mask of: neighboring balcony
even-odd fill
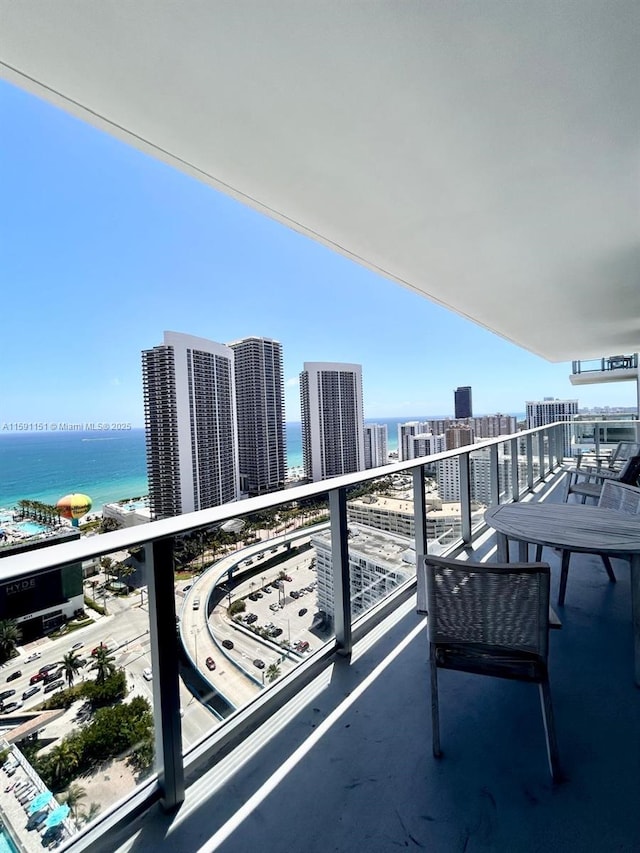
[[[638,380],[638,353],[624,355],[615,355],[599,359],[572,361],[572,373],[569,378],[572,385],[580,385],[611,382]]]
[[[157,770],[69,841],[65,849],[100,851],[250,851],[369,851],[383,853],[397,849],[447,851],[640,850],[640,831],[635,814],[640,795],[638,689],[634,686],[628,565],[614,560],[618,583],[610,584],[597,556],[573,555],[566,604],[559,612],[563,626],[551,635],[550,673],[560,754],[567,780],[555,787],[549,778],[537,689],[530,685],[444,671],[439,679],[443,757],[436,761],[431,754],[429,675],[423,591],[414,574],[367,608],[356,601],[371,574],[354,577],[359,537],[349,535],[347,490],[397,477],[398,500],[414,502],[414,554],[465,552],[474,559],[495,560],[495,542],[472,495],[474,471],[486,473],[489,504],[514,500],[560,501],[567,460],[562,458],[567,426],[563,423],[485,443],[242,502],[7,559],[2,565],[10,576],[30,575],[76,560],[146,543],[150,644]],[[270,573],[241,574],[256,567],[261,542],[237,553],[234,572],[227,563],[205,573],[213,588],[194,609],[194,589],[188,590],[179,611],[182,642],[193,667],[198,662],[206,682],[217,689],[228,683],[227,711],[211,713],[178,684],[178,639],[172,627],[176,614],[172,538],[244,514],[324,496],[330,513],[332,611],[330,632],[319,633],[311,653],[288,655],[281,676],[269,685],[250,659],[219,658],[223,628],[212,626],[221,580],[229,602],[240,597],[242,583],[264,587]],[[458,458],[460,489],[457,524],[429,521],[431,484],[439,460]],[[291,530],[275,530],[261,565],[286,546]],[[542,557],[552,566],[552,601],[557,595],[560,556],[547,548]],[[250,687],[243,702],[230,686],[232,678]],[[145,690],[132,663],[128,663],[137,691]],[[203,663],[210,654],[219,662],[209,674]],[[236,627],[234,652],[248,629]],[[116,615],[109,628],[118,644]],[[265,639],[263,655],[276,654]]]

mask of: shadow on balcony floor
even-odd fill
[[[104,849],[134,851],[201,851],[282,853],[286,851],[390,853],[397,849],[443,851],[638,851],[640,847],[640,692],[633,684],[628,564],[614,560],[619,583],[610,584],[598,557],[573,556],[565,608],[558,610],[564,627],[552,633],[550,663],[558,739],[566,781],[554,787],[548,773],[537,687],[448,671],[440,674],[442,760],[432,759],[425,620],[408,604],[359,644],[350,663],[340,659],[229,758],[190,783],[186,801],[177,815],[168,818],[155,807],[118,837],[110,837]],[[553,568],[552,599],[557,597],[559,562],[553,551],[544,553]]]

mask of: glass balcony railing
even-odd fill
[[[572,374],[577,375],[582,373],[595,372],[605,372],[614,370],[638,368],[638,353],[625,355],[616,355],[605,357],[599,359],[581,360],[572,362]]]
[[[71,708],[73,722],[59,728],[52,757],[42,759],[37,731],[22,746],[26,757],[55,793],[85,779],[91,768],[104,761],[119,762],[112,787],[103,787],[99,815],[68,823],[78,849],[88,849],[91,839],[124,819],[130,810],[158,800],[170,810],[184,798],[185,778],[203,764],[220,759],[325,667],[334,653],[350,653],[354,636],[364,633],[417,588],[418,608],[425,609],[425,590],[419,567],[425,552],[446,553],[468,542],[484,527],[483,514],[487,505],[521,498],[562,461],[567,426],[564,422],[430,456],[152,523],[6,556],[2,559],[5,618],[23,615],[17,598],[11,604],[8,588],[37,590],[41,599],[65,593],[61,581],[68,566],[95,565],[100,573],[85,578],[83,615],[94,615],[67,627],[60,639],[43,642],[43,658],[62,659],[73,651],[87,662],[77,670],[70,693],[65,682],[46,696],[59,709]],[[584,424],[571,424],[572,437],[589,435]],[[120,740],[104,734],[114,730],[123,733]]]

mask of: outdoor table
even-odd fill
[[[572,552],[599,554],[630,559],[630,573],[635,683],[640,687],[640,521],[631,516],[604,508],[571,504],[543,503],[511,503],[492,507],[485,512],[485,521],[497,534],[497,562],[509,562],[508,540],[513,539],[519,543],[519,561],[528,561],[528,544],[542,545]]]

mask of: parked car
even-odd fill
[[[44,686],[43,691],[45,693],[54,691],[64,686],[64,682],[61,678],[48,684]]]
[[[270,586],[267,586],[263,588],[263,592],[267,594],[271,594],[272,592],[272,590]]]
[[[283,629],[278,627],[276,627],[270,632],[272,637],[274,637],[274,638],[279,636],[283,633]]]
[[[292,580],[292,579],[289,575],[285,575],[283,579],[288,582],[291,582]]]
[[[264,669],[265,667],[265,662],[260,659],[255,659],[253,662],[255,666],[259,669]]]
[[[308,611],[307,612],[307,608],[303,608],[299,610],[298,615],[300,617],[304,616]]]
[[[39,671],[40,672],[44,674],[45,674],[52,670],[57,668],[60,665],[57,663],[50,663],[52,664],[47,664],[42,666]]]
[[[71,651],[74,651],[78,649],[83,647],[84,644],[81,642],[77,642],[71,646]]]
[[[224,639],[222,642],[222,646],[227,649],[233,649],[234,645],[233,641],[232,641],[228,639]]]
[[[251,624],[256,621],[257,621],[258,617],[256,614],[252,613],[248,614],[246,618],[246,622],[247,624]]]
[[[194,610],[198,610],[200,606],[200,599],[198,598],[193,599],[192,608]]]
[[[183,592],[187,593],[186,592],[191,589],[192,585],[193,584],[188,584],[184,587],[183,588]]]
[[[17,702],[12,702],[3,707],[2,712],[4,714],[13,712],[20,709],[22,706],[22,702],[16,701]]]
[[[279,605],[275,603],[273,603],[269,605],[269,609],[274,612],[275,612],[279,609]]]
[[[258,600],[258,596],[254,593],[250,593],[248,596],[249,599],[254,602]]]
[[[15,689],[9,689],[11,690],[6,690],[0,693],[0,702],[2,702],[7,698],[11,696],[15,695],[16,691]]]
[[[103,649],[108,652],[110,651],[109,647],[104,643],[101,643],[93,649],[92,648],[91,655],[94,656],[101,650],[99,649]]]
[[[17,670],[9,675],[8,677],[7,675],[6,681],[9,682],[14,680],[18,678],[22,675],[22,671],[21,670]]]
[[[43,672],[39,672],[30,677],[30,684],[33,685],[43,680],[45,676],[46,673]]]
[[[148,667],[144,669],[142,674],[144,679],[148,681],[152,680],[152,668]]]
[[[212,657],[208,656],[205,661],[207,668],[211,671],[215,670],[216,668],[216,664]]]
[[[26,658],[25,663],[29,663],[34,661],[40,658],[42,653],[37,651],[32,653]]]
[[[24,691],[22,695],[22,699],[25,700],[39,691],[42,688],[38,685],[36,685],[28,688]]]
[[[297,591],[293,590],[290,593],[291,598],[296,599],[300,598],[299,597],[299,593]]]
[[[44,685],[47,685],[59,679],[62,675],[62,670],[61,668],[55,671],[52,671],[46,674],[43,680]]]

